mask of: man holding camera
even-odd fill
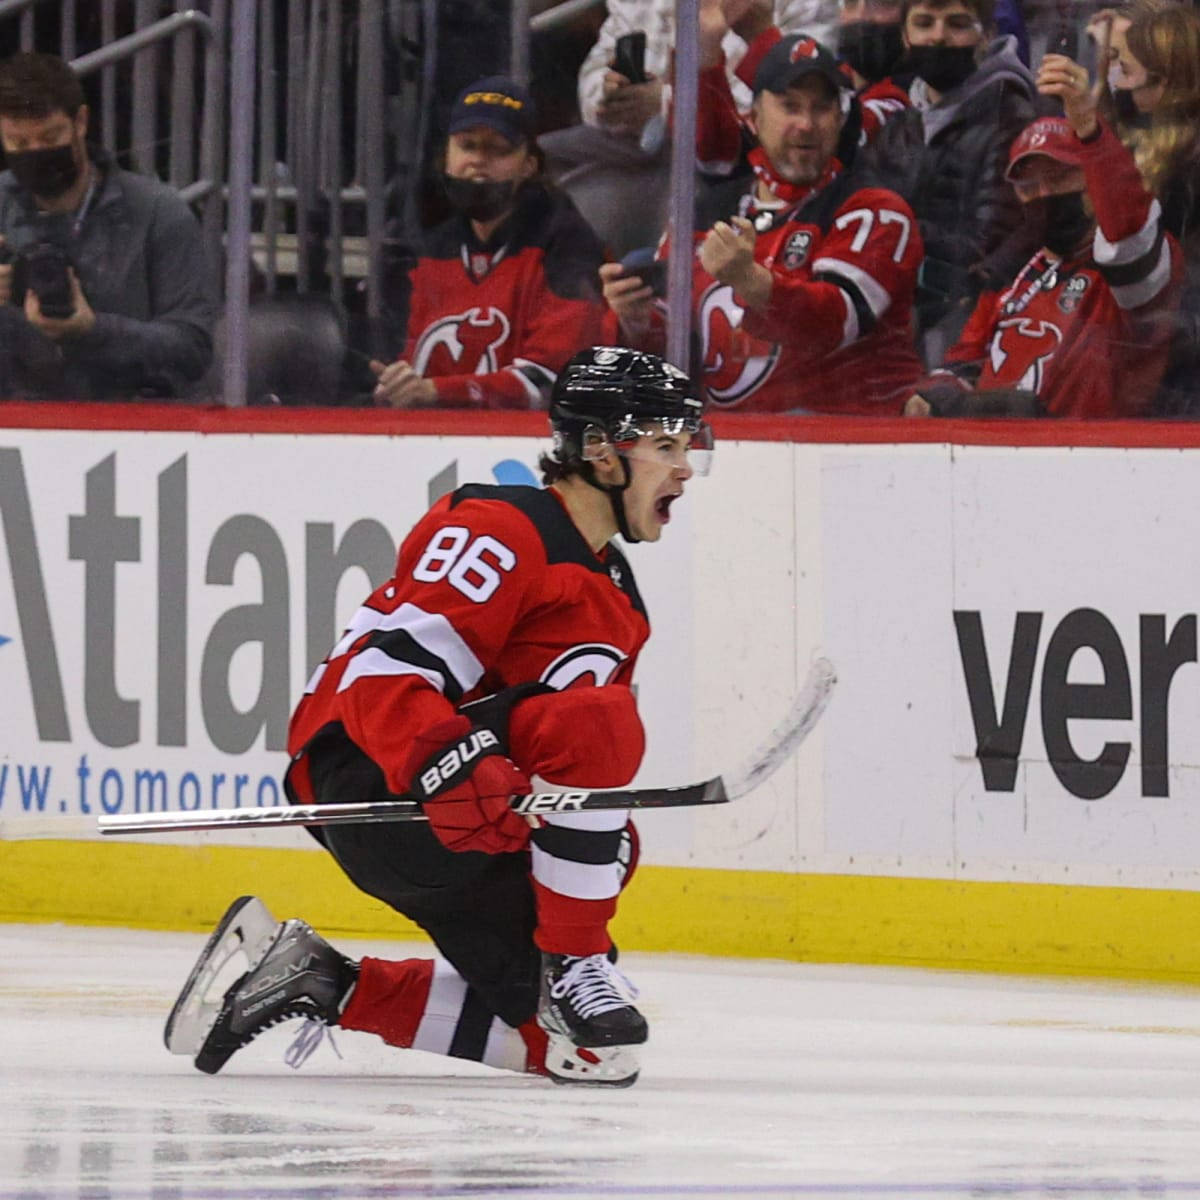
[[[90,115],[78,80],[64,60],[48,54],[20,53],[0,63],[0,139],[8,169],[0,174],[0,397],[19,395],[73,399],[113,399],[187,396],[211,363],[217,300],[199,226],[186,204],[164,183],[119,169],[103,153],[85,145]]]

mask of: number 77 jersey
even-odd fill
[[[907,203],[893,191],[871,185],[853,171],[835,176],[796,206],[784,209],[760,208],[753,192],[743,194],[735,210],[755,224],[755,260],[772,272],[772,289],[765,311],[746,308],[732,287],[711,278],[697,262],[694,270],[693,297],[704,354],[705,385],[714,405],[739,411],[776,412],[797,409],[834,413],[898,414],[921,370],[912,335],[912,308],[917,276],[924,252],[918,224]],[[728,198],[724,210],[703,215],[728,220]]]
[[[412,737],[450,715],[462,703],[518,683],[542,682],[559,689],[579,685],[630,684],[637,656],[649,635],[649,623],[628,562],[614,545],[594,554],[553,490],[469,485],[438,501],[402,543],[394,576],[368,597],[324,662],[317,668],[292,719],[289,736],[293,780],[303,780],[308,773],[302,762],[319,741],[322,755],[362,752],[380,769],[391,791],[403,794],[409,782],[400,775]]]

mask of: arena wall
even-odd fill
[[[644,813],[645,864],[622,904],[616,935],[630,949],[1195,980],[1200,968],[1200,698],[1197,631],[1199,507],[1190,500],[1200,461],[1200,431],[1188,426],[723,419],[713,476],[692,482],[660,545],[630,549],[655,632],[637,673],[650,744],[639,784],[686,782],[730,767],[771,728],[818,652],[834,660],[840,679],[831,709],[794,759],[758,791],[725,808]],[[429,500],[462,481],[533,482],[545,424],[538,415],[365,413],[9,405],[0,421],[0,919],[203,929],[241,891],[333,932],[408,937],[412,927],[354,890],[302,831],[100,839],[93,823],[102,812],[278,803],[286,717],[307,676]]]

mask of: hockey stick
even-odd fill
[[[802,688],[787,713],[756,752],[734,770],[695,784],[648,788],[534,793],[511,797],[511,808],[519,814],[534,815],[613,809],[642,809],[722,804],[749,793],[767,779],[795,751],[820,718],[830,698],[837,677],[831,662],[822,658],[815,661]],[[96,821],[100,832],[107,835],[323,825],[381,823],[427,819],[416,801],[399,800],[214,810],[204,814],[171,812],[102,816]]]

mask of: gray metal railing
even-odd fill
[[[545,32],[562,26],[594,8],[603,6],[606,0],[562,0],[564,1],[527,19],[526,25],[531,33]]]
[[[188,202],[198,204],[210,253],[225,260],[227,352],[224,374],[227,403],[243,403],[249,274],[255,257],[269,293],[293,272],[295,291],[328,290],[340,306],[350,271],[361,278],[369,327],[383,312],[383,266],[389,177],[399,184],[400,217],[409,228],[416,223],[416,188],[430,126],[438,53],[437,0],[174,0],[175,12],[163,16],[163,0],[0,0],[0,19],[18,19],[21,48],[35,48],[35,10],[55,8],[59,24],[58,53],[82,76],[99,76],[99,135],[105,147],[137,170],[164,175]],[[697,0],[678,0],[676,106],[671,226],[675,239],[691,231],[691,173],[695,88],[688,66],[696,60]],[[531,0],[511,0],[510,72],[528,80],[530,38],[602,4],[604,0],[568,0],[531,17]],[[672,359],[685,363],[690,314],[683,255],[674,258],[668,292]],[[400,61],[390,96],[385,93],[385,47],[390,45]]]
[[[231,27],[230,90],[229,189],[225,286],[226,300],[226,332],[223,368],[223,398],[226,405],[245,406],[247,396],[249,278],[250,274],[251,190],[253,162],[256,13],[256,0],[233,0]]]
[[[219,180],[220,149],[209,104],[205,106],[205,121],[200,133],[198,161],[203,165],[199,178],[195,172],[196,155],[194,129],[195,82],[193,45],[173,70],[168,179],[175,187],[192,189],[192,195],[208,195]],[[109,69],[144,51],[157,48],[160,43],[202,35],[207,57],[220,52],[219,29],[209,15],[191,8],[153,22],[71,61],[71,66],[80,77]],[[135,61],[133,158],[137,168],[151,174],[154,170],[154,127],[157,117],[157,92],[140,79]],[[149,99],[143,97],[144,112],[136,111],[139,95],[148,91]],[[113,140],[108,123],[104,126],[106,142]]]
[[[225,37],[219,11],[223,0],[208,4],[208,13],[197,7],[199,0],[177,0],[177,13],[160,19],[158,0],[135,0],[133,26],[128,32],[118,33],[118,0],[95,0],[84,8],[87,15],[99,18],[100,48],[79,56],[81,6],[74,0],[0,0],[0,19],[20,17],[19,46],[24,50],[49,48],[34,45],[34,10],[56,8],[59,22],[58,52],[82,77],[100,72],[99,137],[106,150],[126,152],[134,168],[152,174],[158,169],[160,103],[159,88],[165,43],[170,43],[171,93],[166,115],[169,127],[165,173],[173,186],[190,189],[193,197],[209,194],[218,178],[211,168],[220,161],[221,147],[210,140],[220,135],[220,124],[209,119],[208,103],[200,133],[196,134],[197,50],[202,44],[205,61],[205,95],[214,95],[207,86],[213,76],[207,69],[214,55],[224,54]],[[119,69],[129,65],[131,74],[130,109],[123,128],[117,105]]]

